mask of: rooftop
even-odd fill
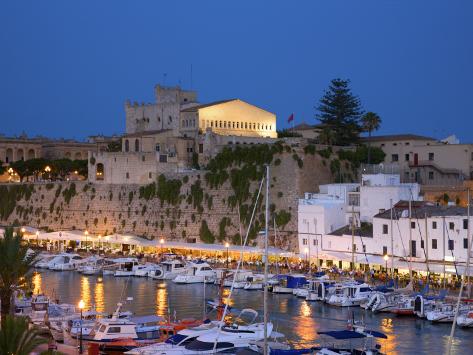
[[[160,130],[154,130],[138,132],[126,134],[122,137],[129,138],[137,137],[148,136],[166,132],[171,131],[171,129],[164,129]]]
[[[395,134],[391,135],[386,135],[367,137],[363,137],[359,139],[364,142],[371,141],[388,141],[409,140],[422,140],[437,141],[437,139],[430,137],[412,134]]]
[[[442,217],[463,216],[467,216],[467,208],[458,206],[439,206],[430,202],[420,201],[411,201],[412,209],[412,218],[423,218],[427,215],[429,217]],[[409,201],[398,201],[393,208],[393,219],[406,218],[408,217]],[[389,209],[385,211],[374,216],[376,218],[390,219],[391,214],[391,210]]]
[[[237,100],[239,99],[232,98],[234,99],[229,99],[216,101],[205,104],[197,105],[183,109],[182,108],[181,112],[195,112],[199,109],[200,109],[221,104]]]

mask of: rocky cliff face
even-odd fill
[[[163,237],[167,240],[198,241],[221,243],[224,239],[239,244],[239,233],[245,234],[254,200],[259,186],[260,177],[264,167],[255,163],[239,163],[213,172],[195,171],[191,174],[161,177],[159,181],[151,185],[108,185],[83,182],[71,182],[11,185],[0,185],[0,222],[4,225],[26,225],[52,230],[87,230],[92,234],[130,233],[151,239]],[[319,184],[333,182],[333,175],[340,175],[333,168],[335,157],[328,158],[314,152],[310,153],[302,147],[285,146],[272,154],[270,168],[270,199],[272,216],[278,224],[278,240],[272,240],[272,244],[290,250],[294,249],[297,241],[297,199],[303,196],[303,192],[317,192]],[[251,244],[258,244],[257,233],[264,225],[264,199],[261,195],[251,234]],[[215,186],[210,180],[225,170],[228,176]],[[246,189],[248,193],[246,199],[238,189]],[[246,167],[252,168],[256,173],[244,173]],[[252,147],[247,150],[251,157]],[[341,166],[342,171],[350,171]],[[244,179],[248,184],[240,184]]]

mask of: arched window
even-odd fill
[[[34,159],[35,157],[35,153],[34,149],[29,149],[27,155],[27,159]]]
[[[104,165],[102,163],[98,163],[96,166],[96,180],[100,180],[100,181],[104,180]]]
[[[129,140],[125,140],[125,152],[129,152]]]
[[[78,151],[75,155],[75,159],[78,160],[82,159],[82,154],[79,152]]]
[[[10,163],[13,162],[13,150],[10,148],[9,147],[6,151],[6,163]]]
[[[18,149],[17,152],[17,160],[24,160],[24,153],[23,149]]]
[[[135,152],[138,152],[139,150],[139,140],[137,139],[135,139]]]

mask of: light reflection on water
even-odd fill
[[[274,295],[270,293],[268,297],[268,307],[275,330],[284,333],[293,344],[298,347],[319,345],[324,342],[316,331],[338,330],[345,329],[353,311],[356,319],[364,318],[367,328],[381,331],[388,335],[388,339],[379,341],[383,351],[388,354],[443,354],[450,330],[450,325],[434,325],[419,319],[396,317],[389,314],[374,314],[359,308],[352,309],[331,307],[317,302],[309,303],[290,295]],[[51,297],[54,292],[61,302],[77,305],[81,297],[89,308],[94,303],[98,311],[114,312],[117,302],[133,296],[134,302],[125,305],[124,309],[133,311],[136,315],[154,314],[174,317],[174,311],[178,319],[187,318],[202,318],[204,298],[213,299],[217,296],[218,288],[213,285],[206,285],[205,290],[203,284],[185,285],[177,285],[169,281],[149,280],[145,278],[115,278],[111,276],[84,276],[74,272],[56,272],[44,271],[33,276],[34,293],[43,291]],[[259,291],[248,291],[235,289],[231,303],[236,309],[253,308],[262,315],[262,305],[263,293]],[[457,329],[452,354],[462,354],[473,348],[473,330]],[[228,295],[229,290],[227,288],[224,293]]]

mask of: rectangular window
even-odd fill
[[[429,153],[428,156],[429,161],[433,161],[434,159],[434,153]]]
[[[463,245],[464,249],[468,249],[468,238],[464,238],[463,241]]]
[[[448,250],[452,251],[453,249],[454,251],[454,241],[452,240],[448,240]]]
[[[388,246],[383,246],[383,255],[387,255],[388,254],[387,247]]]
[[[111,334],[120,333],[121,331],[121,327],[109,327],[107,331],[107,334]]]
[[[432,249],[437,249],[437,239],[432,239]]]
[[[454,222],[449,222],[449,228],[450,230],[454,230],[454,226],[455,228]]]
[[[303,245],[307,245],[307,240],[308,239],[304,238],[303,238],[302,242],[303,240]]]
[[[410,155],[409,154],[405,154],[405,161],[409,161]]]
[[[466,229],[464,230],[468,229],[468,219],[464,219],[463,222],[463,229]]]
[[[203,144],[199,144],[199,153],[202,154],[203,152]]]
[[[383,234],[388,234],[388,225],[387,224],[383,224]]]
[[[433,171],[429,171],[428,176],[429,180],[433,180],[434,178],[434,172]]]
[[[126,172],[126,179],[129,179],[129,174],[130,173]]]
[[[432,223],[432,229],[437,229],[437,223],[438,222],[434,221]]]
[[[156,144],[155,146],[155,150],[156,152],[160,152],[160,144]]]
[[[313,242],[313,246],[317,246],[317,239],[314,239]]]
[[[149,179],[153,178],[152,177],[152,173],[150,171],[149,173]]]
[[[416,257],[416,241],[412,240],[414,241],[411,241],[411,255],[412,257]]]
[[[421,240],[421,248],[424,249],[424,240]]]
[[[398,154],[392,154],[392,162],[397,162],[399,159]]]
[[[366,245],[363,245],[363,252],[366,253]]]
[[[353,250],[356,251],[357,249],[357,248],[356,244],[353,244]]]
[[[415,229],[416,225],[416,222],[412,221],[411,222],[411,229]]]

